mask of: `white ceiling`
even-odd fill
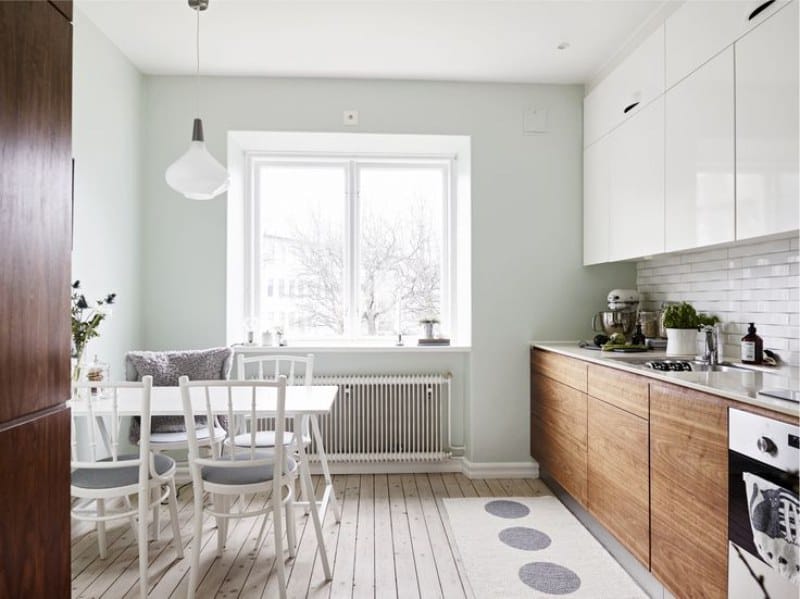
[[[489,0],[464,2],[452,0],[388,0],[334,1],[211,0],[209,10],[201,14],[201,73],[209,75],[324,77],[561,83],[583,83],[589,81],[664,4],[662,0]],[[193,74],[195,14],[184,0],[77,0],[78,8],[103,31],[142,72],[149,74]],[[564,40],[571,45],[564,51],[556,48]]]

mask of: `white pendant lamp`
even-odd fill
[[[188,150],[179,158],[167,168],[165,175],[166,181],[169,186],[189,199],[200,200],[207,200],[213,198],[227,190],[229,182],[229,175],[225,167],[213,157],[206,147],[204,140],[202,120],[196,117],[193,124],[192,137]],[[209,0],[188,0],[188,4],[197,14],[196,37],[196,75],[199,76],[200,55],[199,50],[199,12],[207,9]]]

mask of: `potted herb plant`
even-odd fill
[[[424,327],[425,333],[425,337],[429,339],[434,338],[433,329],[434,331],[434,326],[440,322],[438,318],[434,317],[425,317],[418,322]]]
[[[702,325],[712,325],[719,321],[718,317],[702,314],[698,314],[693,306],[685,301],[677,304],[671,304],[664,309],[663,316],[663,322],[667,335],[667,342],[666,355],[694,355],[697,351],[697,336],[698,328]]]

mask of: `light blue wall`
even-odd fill
[[[201,78],[196,89],[193,78],[145,77],[144,167],[143,171],[143,304],[144,346],[149,349],[192,348],[225,344],[226,214],[224,197],[206,202],[187,201],[169,189],[164,182],[164,169],[187,148],[195,102],[199,104],[209,148],[223,162],[226,156],[226,133],[231,130],[338,131],[470,135],[472,146],[472,350],[470,355],[446,354],[420,361],[419,355],[317,354],[319,372],[348,371],[411,371],[416,368],[452,370],[463,382],[456,409],[465,411],[470,459],[477,462],[517,462],[529,459],[529,339],[576,339],[587,335],[590,313],[604,308],[604,298],[610,288],[632,286],[636,279],[633,264],[582,267],[582,86],[295,79]],[[548,133],[523,135],[523,112],[531,106],[548,110]],[[360,127],[343,127],[342,110],[359,110]]]
[[[112,43],[77,9],[74,20],[73,72],[73,155],[75,159],[72,277],[79,280],[90,303],[112,291],[118,293],[118,303],[113,308],[113,314],[100,325],[100,337],[91,341],[87,348],[89,360],[94,355],[111,364],[113,378],[124,378],[124,353],[142,344],[141,313],[142,231],[141,227],[142,189],[140,167],[143,77]]]

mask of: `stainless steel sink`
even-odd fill
[[[662,359],[628,358],[609,358],[617,362],[624,363],[639,368],[667,372],[744,372],[749,370],[745,367],[727,362],[712,365],[698,360]]]
[[[741,372],[746,371],[749,369],[738,365],[727,363],[722,363],[713,365],[706,363],[696,361],[692,361],[691,363],[693,371],[700,372]]]

